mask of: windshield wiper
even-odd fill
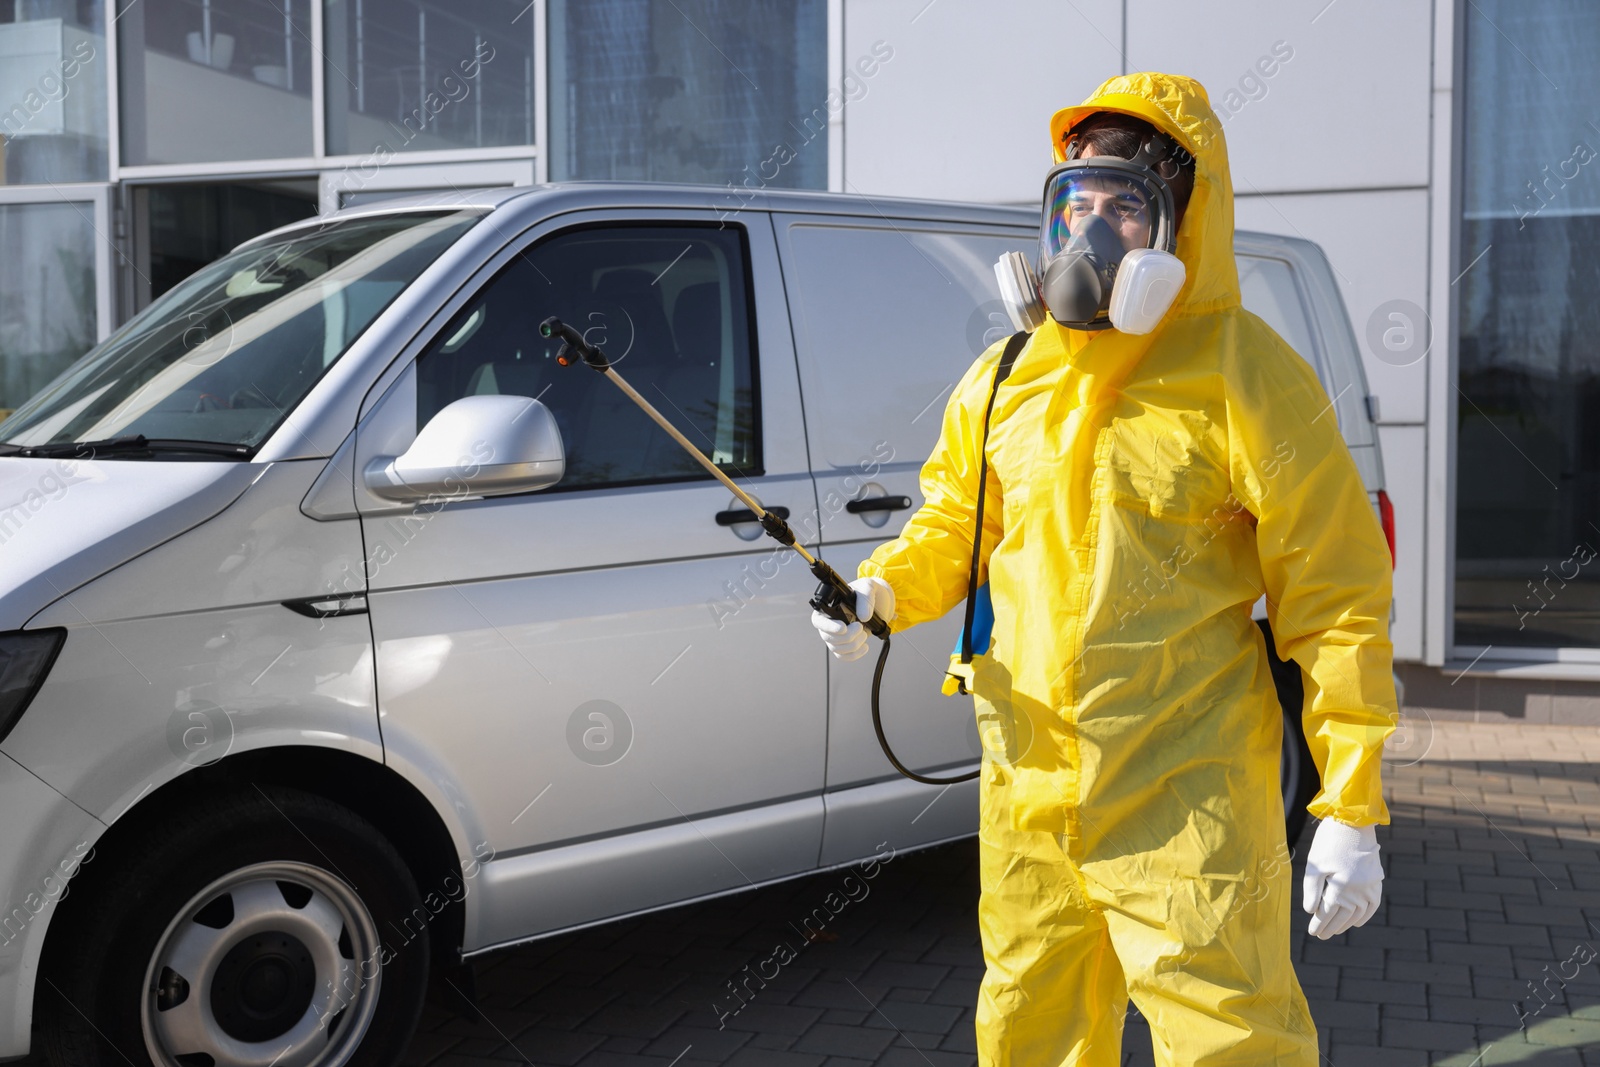
[[[202,440],[157,438],[148,438],[143,435],[129,435],[98,440],[75,442],[53,442],[36,445],[20,445],[12,443],[0,443],[0,455],[49,458],[59,457],[84,459],[102,457],[170,454],[205,454],[237,459],[249,459],[256,450],[250,446]]]

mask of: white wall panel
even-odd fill
[[[1406,367],[1377,359],[1367,336],[1368,324],[1382,305],[1395,300],[1407,300],[1419,311],[1428,305],[1428,194],[1425,189],[1318,194],[1281,194],[1236,197],[1236,227],[1305,238],[1319,243],[1332,264],[1361,349],[1370,390],[1380,397],[1382,423],[1422,423],[1426,413],[1426,378],[1428,361],[1444,358],[1440,331],[1435,328],[1433,352]]]
[[[843,60],[847,72],[881,40],[893,49],[893,58],[882,65],[844,109],[845,192],[997,202],[1037,203],[1051,158],[1048,123],[1055,109],[1082,101],[1106,78],[1122,72],[1122,4],[1116,0],[1076,0],[1071,6],[1045,0],[1010,0],[1003,4],[980,4],[959,0],[845,0]]]
[[[1129,70],[1160,70],[1190,75],[1203,82],[1215,107],[1227,108],[1230,90],[1237,106],[1224,122],[1237,192],[1423,185],[1428,181],[1428,126],[1432,47],[1430,3],[1374,0],[1126,0]],[[1293,55],[1264,78],[1255,66],[1281,40]]]
[[[1395,611],[1391,634],[1396,659],[1417,661],[1422,658],[1423,646],[1426,455],[1426,431],[1424,426],[1379,426],[1379,437],[1385,472],[1385,488],[1395,509],[1396,545],[1396,564],[1394,574],[1394,595]]]

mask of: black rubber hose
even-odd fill
[[[904,776],[920,783],[935,785],[950,785],[972,780],[979,776],[978,770],[952,777],[937,777],[922,775],[906,767],[895,755],[886,736],[882,723],[880,708],[880,691],[882,678],[890,648],[890,639],[886,634],[882,639],[882,649],[878,658],[872,683],[871,696],[871,709],[873,725],[882,750],[895,769]]]

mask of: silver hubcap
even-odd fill
[[[146,972],[140,1012],[146,1048],[154,1063],[163,1067],[197,1067],[208,1056],[216,1067],[336,1067],[350,1059],[370,1024],[379,998],[382,964],[376,924],[358,895],[343,880],[315,867],[293,862],[271,862],[244,867],[217,880],[190,899],[159,939]]]

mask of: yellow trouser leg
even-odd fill
[[[1129,993],[1150,1024],[1156,1062],[1162,1067],[1316,1067],[1319,1061],[1315,1026],[1293,970],[1289,950],[1290,869],[1285,861],[1280,871],[1239,888],[1240,882],[1230,879],[1225,886],[1204,878],[1180,878],[1156,891],[1166,899],[1119,892],[1116,904],[1103,907],[1110,937],[1127,978]],[[1094,885],[1089,895],[1098,901],[1101,887]],[[1159,904],[1146,913],[1144,903]]]
[[[1121,1032],[1127,1003],[1126,985],[1103,916],[1088,904],[1078,875],[1063,850],[1060,836],[1046,832],[1010,830],[1006,805],[986,781],[981,809],[979,922],[986,967],[980,990],[976,1020],[979,1067],[1116,1067],[1120,1061]]]

